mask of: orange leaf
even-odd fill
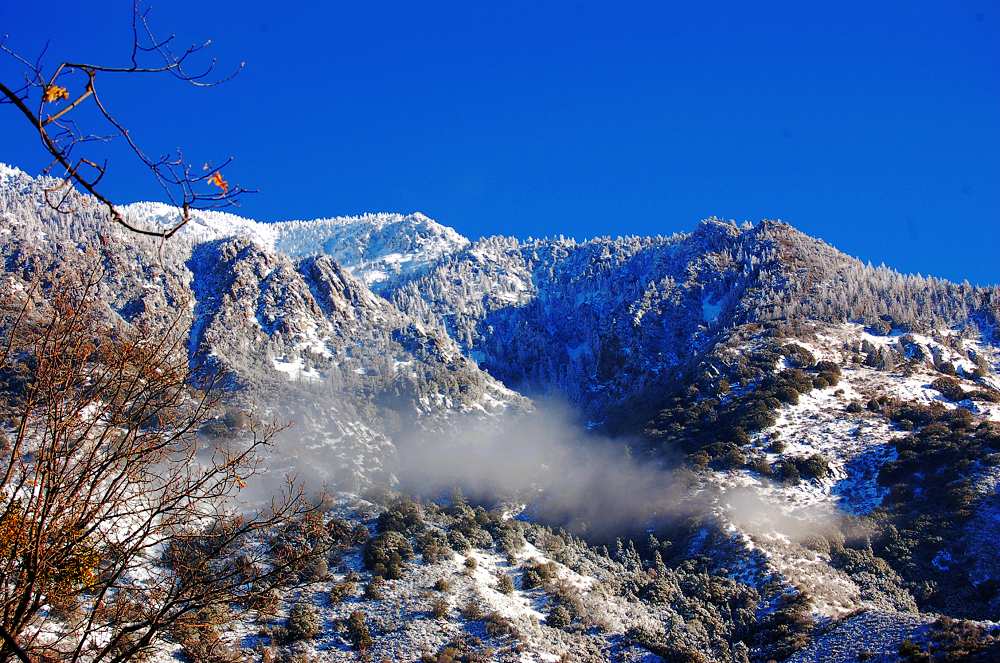
[[[214,174],[209,177],[208,182],[216,186],[221,189],[224,194],[228,193],[229,185],[227,181],[223,179],[220,172],[216,171]]]
[[[67,88],[53,84],[46,87],[43,96],[44,101],[48,103],[54,102],[60,100],[69,100],[69,93]]]

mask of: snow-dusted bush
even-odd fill
[[[346,625],[349,638],[353,646],[360,652],[367,652],[371,647],[373,643],[372,637],[367,622],[365,613],[359,610],[355,610],[350,614]]]
[[[483,619],[484,613],[482,606],[479,601],[474,598],[470,598],[461,608],[460,613],[463,618],[469,621],[477,621]]]
[[[380,514],[377,520],[379,531],[383,532],[390,531],[400,532],[406,535],[417,535],[424,529],[423,513],[421,505],[415,501],[405,496],[400,496],[391,502],[387,509]]]
[[[965,391],[959,382],[955,378],[946,376],[935,379],[930,386],[940,392],[944,397],[950,401],[960,401],[967,397]]]
[[[365,599],[370,600],[381,600],[384,598],[384,594],[386,582],[382,576],[374,575],[364,589],[364,595]]]
[[[413,557],[413,549],[406,537],[396,531],[386,531],[369,540],[365,547],[364,554],[364,560],[366,565],[374,574],[393,579],[401,577],[403,564]]]
[[[451,551],[447,535],[436,529],[427,529],[418,539],[419,548],[425,563],[432,564],[447,559],[451,556]]]
[[[546,625],[558,629],[564,628],[572,623],[572,616],[567,608],[561,604],[555,604],[548,614],[545,620]]]
[[[555,577],[556,573],[556,566],[551,562],[542,563],[538,562],[531,562],[523,572],[521,580],[523,589],[531,589],[542,586],[548,580]]]
[[[449,604],[447,600],[443,598],[437,598],[432,602],[431,613],[435,619],[443,619],[447,617],[449,610]]]
[[[338,604],[350,597],[356,592],[357,587],[355,582],[349,580],[345,580],[340,582],[334,583],[329,592],[329,597],[332,604]]]
[[[497,590],[502,593],[507,594],[513,593],[515,588],[512,580],[510,576],[502,571],[497,571]]]
[[[316,637],[322,630],[322,622],[318,611],[313,605],[299,602],[295,604],[290,611],[286,626],[287,632],[287,639],[292,642],[303,640],[310,640]]]
[[[512,620],[506,616],[498,612],[494,611],[489,613],[485,616],[485,628],[488,635],[492,638],[497,638],[507,636],[518,638],[518,629]]]
[[[470,551],[472,547],[469,541],[462,532],[455,530],[451,530],[448,532],[447,539],[452,550],[461,553],[466,553]]]

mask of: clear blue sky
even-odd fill
[[[186,43],[211,38],[221,67],[247,61],[243,75],[217,90],[188,90],[169,79],[106,91],[135,136],[154,151],[181,145],[195,162],[232,153],[239,159],[226,177],[261,191],[244,202],[242,213],[262,219],[304,218],[374,210],[422,211],[472,238],[488,234],[589,236],[686,230],[708,215],[739,219],[782,218],[854,255],[903,269],[986,283],[1000,283],[1000,6],[992,0],[942,0],[938,2],[617,2],[290,2],[161,0],[153,3],[153,23]],[[0,3],[0,29],[14,46],[30,53],[51,38],[50,62],[65,56],[114,62],[128,59],[128,2],[12,1]],[[41,152],[10,107],[0,107],[0,159],[37,172]],[[120,201],[162,197],[134,168],[119,164],[107,186]],[[0,74],[9,81],[11,66],[4,62]]]

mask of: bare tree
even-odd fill
[[[209,614],[238,604],[250,609],[266,601],[277,587],[299,582],[298,570],[322,550],[320,546],[288,546],[296,531],[309,530],[314,543],[323,520],[289,479],[268,504],[250,510],[236,501],[247,480],[261,470],[259,452],[269,444],[276,429],[242,422],[232,436],[207,436],[201,433],[217,411],[210,383],[198,390],[190,385],[205,378],[190,374],[182,336],[175,327],[162,332],[110,322],[95,296],[102,274],[93,269],[87,278],[58,276],[45,291],[7,297],[0,311],[0,439],[5,451],[0,469],[0,663],[15,657],[23,661],[127,661],[149,651],[163,634],[202,624]]]
[[[106,208],[113,221],[136,233],[168,238],[188,222],[191,209],[219,209],[237,204],[240,195],[249,191],[225,181],[222,172],[232,161],[231,157],[214,166],[208,161],[198,168],[187,162],[182,152],[152,157],[145,152],[122,121],[114,114],[99,88],[99,82],[110,76],[169,76],[187,85],[199,87],[213,87],[231,79],[243,66],[222,77],[215,76],[215,59],[196,70],[198,57],[211,42],[191,46],[178,53],[173,50],[175,37],[158,38],[149,25],[148,12],[136,1],[132,9],[130,57],[125,64],[115,65],[65,60],[49,71],[43,64],[46,47],[36,59],[29,59],[8,45],[6,38],[0,41],[0,50],[23,67],[23,80],[9,85],[0,80],[0,105],[14,106],[38,135],[44,149],[53,160],[44,172],[59,179],[45,194],[49,205],[61,212],[70,212],[70,191],[74,185],[81,187]],[[166,228],[147,228],[129,221],[102,191],[102,181],[108,171],[108,162],[95,157],[92,144],[113,139],[123,139],[142,166],[152,174],[171,202],[182,211],[178,222]],[[76,121],[85,106],[96,111],[96,121],[105,127],[83,126]]]

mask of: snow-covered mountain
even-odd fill
[[[397,450],[418,432],[478,439],[471,426],[503,427],[510,413],[531,412],[535,396],[565,400],[586,427],[622,448],[596,477],[600,483],[623,467],[648,469],[631,502],[651,503],[616,534],[638,542],[611,552],[593,544],[615,544],[588,519],[622,508],[612,503],[545,522],[568,527],[591,543],[523,521],[546,514],[545,484],[493,511],[429,507],[424,531],[401,530],[422,552],[422,561],[390,584],[383,599],[353,596],[381,626],[376,651],[390,659],[412,651],[464,651],[455,638],[475,631],[501,660],[550,660],[573,651],[583,660],[816,660],[894,660],[911,640],[924,649],[971,632],[985,639],[1000,618],[1000,496],[1000,290],[907,275],[862,263],[780,221],[743,225],[711,218],[687,232],[664,237],[520,240],[498,236],[471,241],[417,212],[264,223],[220,212],[200,212],[166,245],[124,234],[81,196],[73,216],[58,215],[45,205],[42,181],[0,165],[0,246],[8,288],[21,289],[59,264],[102,266],[100,297],[124,323],[164,322],[180,315],[192,366],[219,370],[233,403],[296,423],[274,468],[296,467],[344,489],[395,481]],[[428,583],[459,573],[460,553],[472,558],[436,626],[428,623]],[[522,634],[518,647],[464,610],[465,601],[482,601]],[[341,509],[384,535],[386,507],[347,497]],[[155,202],[122,208],[136,223],[175,224],[176,210]],[[358,546],[345,553],[332,585],[369,571]],[[538,474],[587,474],[561,457]],[[346,618],[345,606],[321,602],[330,622]],[[518,578],[512,593],[495,589],[497,573]],[[527,533],[528,544],[507,549],[511,528]],[[323,650],[349,657],[334,634]],[[548,583],[528,582],[544,568]],[[406,625],[392,630],[403,611]]]
[[[301,221],[297,220],[263,223],[221,211],[194,211],[181,233],[189,241],[200,242],[237,236],[243,237],[264,248],[271,249],[293,258],[327,255],[333,258],[366,284],[377,291],[386,288],[401,278],[419,274],[439,259],[465,247],[470,242],[452,229],[441,225],[419,212],[408,214],[382,213]],[[146,227],[169,227],[179,222],[178,209],[164,204],[147,202],[122,206],[122,213]]]
[[[421,216],[381,215],[307,223],[263,224],[224,213],[199,211],[168,246],[107,227],[98,209],[79,196],[77,214],[61,217],[45,204],[42,180],[36,180],[11,167],[0,171],[0,216],[5,220],[0,239],[11,285],[18,289],[60,263],[75,263],[89,271],[97,261],[103,268],[101,296],[118,317],[132,325],[143,320],[163,324],[180,315],[193,365],[220,371],[233,398],[251,408],[294,423],[294,462],[327,479],[355,486],[371,480],[393,462],[392,436],[413,426],[429,430],[447,427],[450,419],[494,418],[508,408],[528,408],[528,402],[479,369],[443,331],[415,320],[372,292],[352,271],[371,277],[370,265],[393,263],[397,275],[418,270],[449,242],[461,246],[462,239]],[[124,209],[131,218],[148,226],[172,223],[175,211],[161,204],[138,204]],[[359,261],[344,269],[328,252],[347,251],[318,238],[327,230],[351,244]],[[392,237],[391,228],[406,229],[401,238]],[[300,247],[286,254],[275,246]]]

